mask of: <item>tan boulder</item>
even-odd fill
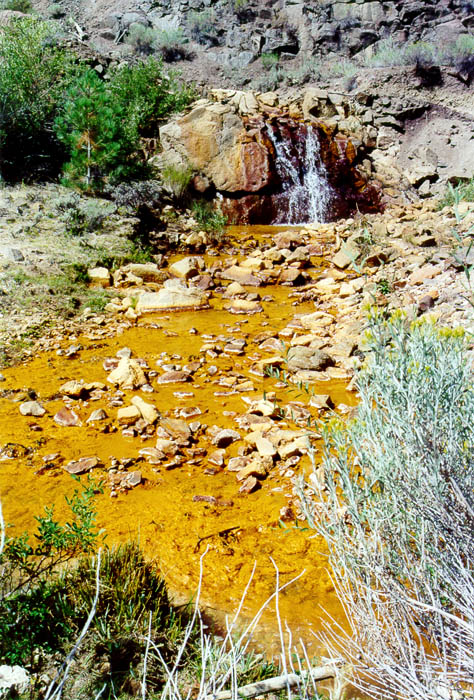
[[[122,357],[116,369],[111,372],[107,378],[110,383],[118,386],[122,389],[136,389],[147,383],[146,377],[139,363],[135,360],[126,357]]]

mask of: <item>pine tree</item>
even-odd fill
[[[124,116],[122,107],[109,93],[105,84],[93,70],[87,68],[67,94],[62,112],[55,121],[56,136],[69,148],[70,160],[64,168],[64,179],[66,183],[76,185],[87,191],[101,189],[107,176],[113,177],[123,170],[134,149],[135,144],[124,141],[121,125]]]

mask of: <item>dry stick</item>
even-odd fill
[[[294,673],[279,676],[238,688],[237,695],[240,698],[251,698],[291,687],[297,686],[301,683],[302,677]],[[336,673],[335,667],[327,665],[310,669],[302,674],[307,677],[309,674],[314,682],[331,679],[335,677]],[[214,695],[208,695],[205,700],[232,700],[232,690],[220,692]]]
[[[99,549],[97,557],[96,578],[96,590],[92,606],[89,615],[75,644],[53,680],[49,686],[46,694],[44,700],[57,700],[61,697],[63,688],[67,678],[71,664],[86,634],[95,615],[100,591],[100,576],[101,550]],[[57,682],[62,674],[62,679],[58,686],[54,689]]]
[[[147,664],[149,651],[151,640],[152,613],[150,610],[149,619],[147,642],[145,651],[143,672],[142,689],[142,700],[146,700],[146,684]]]

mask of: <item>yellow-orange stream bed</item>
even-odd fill
[[[314,312],[315,301],[295,301],[293,286],[274,285],[247,290],[260,294],[263,311],[252,315],[230,313],[221,292],[212,293],[209,309],[146,315],[111,337],[104,332],[90,332],[73,340],[78,349],[69,356],[52,349],[19,366],[3,370],[5,380],[0,386],[0,493],[6,522],[13,524],[11,532],[35,531],[35,516],[53,503],[59,521],[69,515],[64,496],[72,493],[78,485],[62,467],[83,457],[97,457],[100,463],[89,474],[104,487],[95,499],[99,528],[104,528],[108,545],[137,539],[148,558],[153,559],[176,598],[184,602],[196,593],[200,557],[206,548],[201,603],[217,620],[235,611],[255,563],[257,568],[242,613],[250,618],[275,588],[275,571],[271,557],[278,567],[282,584],[304,571],[303,576],[280,595],[280,613],[296,637],[302,637],[314,654],[318,649],[311,632],[320,626],[321,605],[337,618],[342,617],[328,573],[323,542],[300,520],[281,521],[282,509],[294,503],[294,478],[309,468],[309,458],[303,455],[290,466],[278,461],[253,493],[240,493],[236,473],[227,471],[228,460],[242,453],[246,433],[235,420],[246,413],[249,403],[274,390],[280,406],[291,400],[305,402],[305,396],[290,393],[272,378],[255,371],[255,364],[272,353],[261,351],[262,338],[279,338],[295,315]],[[117,423],[118,406],[128,406],[135,395],[156,407],[161,415],[195,424],[191,445],[178,450],[179,460],[151,463],[138,452],[156,444],[156,426],[137,435]],[[119,392],[107,382],[108,373],[102,364],[126,346],[146,364],[151,389]],[[346,391],[346,380],[331,378],[312,387],[317,394],[329,394],[334,405],[356,403],[353,395]],[[235,430],[243,437],[226,448],[222,464],[215,463],[216,446],[211,443],[213,426]],[[277,627],[271,608],[264,616],[256,637],[269,651],[274,649]],[[164,365],[179,368],[195,363],[189,382],[158,384]],[[141,484],[129,489],[110,489],[110,475],[133,470],[140,470]],[[83,398],[67,398],[58,389],[71,379],[99,386]],[[34,395],[47,411],[43,417],[22,416],[18,406]],[[79,426],[60,426],[53,417],[64,406],[79,416]],[[257,237],[260,245],[271,245],[274,229],[259,229],[255,232],[246,228],[247,240]],[[108,418],[98,422],[86,422],[91,412],[102,407]],[[287,416],[273,419],[280,427],[301,430]],[[226,351],[230,339],[246,341],[242,352]],[[322,270],[320,259],[307,270],[314,280]],[[235,228],[231,233],[237,246],[242,232]],[[287,344],[292,335],[287,332],[282,335]],[[201,350],[214,344],[215,351]]]

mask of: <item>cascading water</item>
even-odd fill
[[[307,125],[298,125],[297,131],[290,129],[283,129],[278,125],[268,125],[267,134],[274,148],[275,154],[275,169],[281,181],[281,192],[275,197],[278,201],[277,216],[272,223],[279,224],[298,224],[316,221],[322,222],[326,220],[328,211],[333,195],[333,191],[328,181],[327,172],[320,155],[320,148],[318,136],[316,130]]]

